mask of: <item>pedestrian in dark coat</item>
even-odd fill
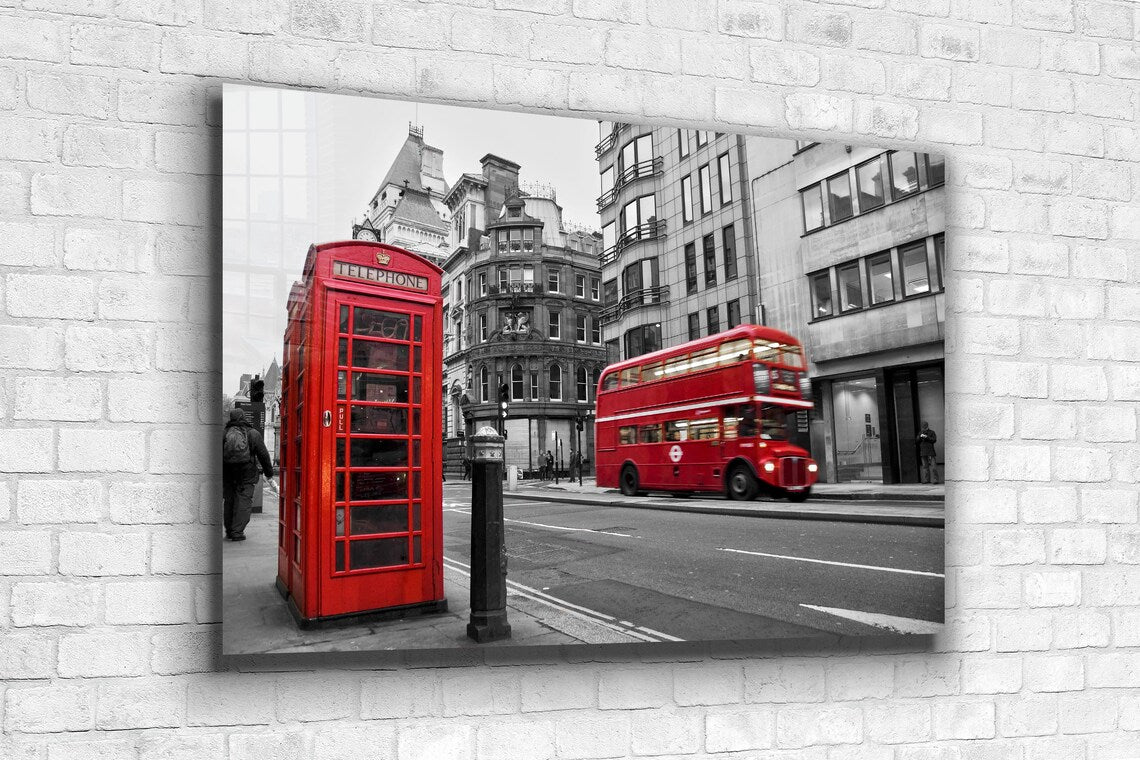
[[[271,459],[260,433],[249,424],[242,409],[236,408],[230,411],[230,420],[226,423],[223,439],[223,489],[225,537],[234,541],[245,541],[244,531],[250,520],[254,490],[262,472],[268,480],[274,476]],[[245,455],[241,454],[241,437],[245,440]]]
[[[928,422],[923,421],[921,431],[918,437],[919,454],[921,465],[920,481],[924,483],[936,484],[940,482],[937,466],[935,444],[937,440],[937,436],[934,430],[929,428]]]

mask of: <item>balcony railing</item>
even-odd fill
[[[621,124],[615,122],[612,130],[608,135],[601,139],[595,147],[595,151],[596,157],[600,157],[615,145]]]
[[[597,206],[599,211],[610,205],[615,199],[618,192],[625,186],[639,179],[661,174],[663,170],[663,158],[659,157],[645,160],[626,168],[615,180],[614,187],[597,199]]]
[[[542,285],[538,283],[515,282],[501,285],[488,285],[488,295],[511,294],[541,294],[543,291]]]
[[[638,225],[625,231],[610,248],[603,250],[599,255],[599,261],[603,266],[612,263],[624,249],[642,241],[657,239],[665,237],[665,221],[657,219]]]
[[[669,299],[669,285],[660,286],[640,289],[626,294],[615,304],[605,307],[600,314],[602,324],[615,321],[627,312],[637,308],[667,303]]]

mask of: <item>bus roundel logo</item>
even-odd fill
[[[682,450],[680,446],[675,444],[670,448],[669,453],[669,457],[673,463],[677,463],[682,459],[683,454]]]

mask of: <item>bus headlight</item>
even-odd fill
[[[766,461],[762,466],[765,472],[772,473],[775,469],[775,464],[771,461]]]
[[[807,465],[807,471],[814,473],[818,471],[818,465],[814,462],[812,462]]]

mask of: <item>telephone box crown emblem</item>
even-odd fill
[[[390,255],[386,253],[376,253],[376,259],[378,264],[384,266],[388,265],[390,262]]]

